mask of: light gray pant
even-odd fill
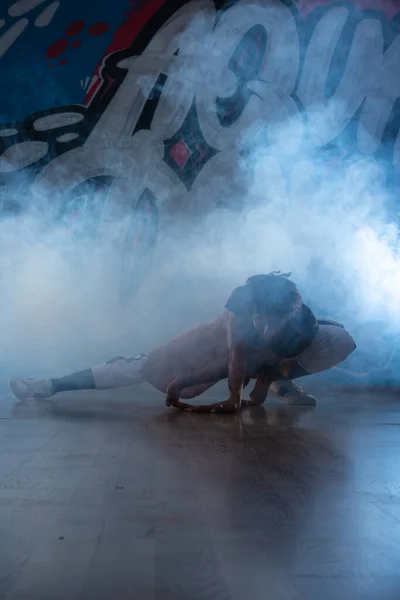
[[[341,325],[331,321],[320,319],[317,334],[313,342],[294,359],[308,374],[313,374],[328,370],[344,361],[355,349],[355,343],[351,335]],[[145,383],[142,373],[142,369],[148,356],[144,354],[134,358],[118,357],[98,366],[92,368],[93,375],[97,389],[111,389]]]

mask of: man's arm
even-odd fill
[[[205,386],[207,387],[227,377],[228,373],[227,362],[226,360],[219,363],[214,363],[209,365],[200,371],[180,377],[172,381],[167,388],[166,405],[184,409],[195,408],[188,404],[179,402],[180,395],[183,389]]]
[[[228,313],[227,331],[229,352],[227,370],[225,365],[215,365],[211,368],[193,375],[180,378],[174,381],[168,386],[166,402],[167,406],[172,406],[185,410],[199,412],[209,412],[216,413],[235,412],[241,407],[242,392],[246,376],[247,359],[246,332],[242,320],[231,313]],[[207,405],[195,406],[185,403],[180,402],[179,398],[181,390],[186,387],[220,380],[226,377],[228,375],[229,398],[225,401]]]
[[[232,411],[238,410],[241,405],[243,388],[246,377],[247,360],[248,356],[248,350],[246,342],[246,333],[241,320],[232,313],[228,313],[227,333],[228,339],[229,356],[228,363],[228,378],[229,398],[226,402],[225,406],[231,406]]]
[[[270,375],[265,374],[257,376],[256,382],[253,389],[250,393],[248,401],[244,400],[242,402],[242,406],[246,407],[261,406],[266,400],[271,384],[275,379],[274,373]]]

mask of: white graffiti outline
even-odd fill
[[[0,37],[0,58],[14,45],[29,25],[29,18],[19,18],[24,16],[32,10],[45,3],[50,2],[37,17],[34,22],[35,27],[42,28],[48,26],[52,21],[60,5],[60,0],[49,0],[18,0],[9,7],[8,12],[9,16],[19,19],[11,25]],[[0,28],[4,25],[5,21],[0,18]]]
[[[152,185],[160,189],[162,180],[170,193],[180,185],[175,175],[160,158],[162,142],[179,130],[194,100],[196,104],[200,127],[207,142],[232,160],[232,153],[251,143],[262,127],[268,124],[268,136],[273,139],[275,122],[289,118],[298,120],[296,144],[291,138],[287,151],[295,152],[303,137],[302,117],[293,97],[299,97],[305,107],[315,147],[333,140],[350,121],[364,99],[358,131],[358,141],[365,151],[374,151],[383,132],[392,105],[400,93],[400,78],[389,77],[400,56],[400,36],[383,52],[382,27],[378,19],[366,18],[357,23],[348,61],[334,96],[326,100],[323,91],[334,48],[349,17],[349,10],[345,7],[329,7],[313,31],[301,68],[299,57],[299,32],[294,15],[283,3],[258,0],[241,0],[228,9],[217,21],[214,3],[210,0],[197,0],[184,5],[155,34],[142,53],[119,62],[119,66],[127,71],[126,76],[88,137],[83,147],[67,152],[46,166],[33,186],[43,185],[47,177],[58,190],[69,185],[71,170],[68,165],[75,165],[74,152],[87,156],[98,153],[100,148],[125,148],[132,160],[140,164],[141,180],[152,179]],[[216,97],[231,93],[236,79],[226,66],[232,52],[249,28],[256,24],[262,24],[268,33],[268,48],[257,78],[247,86],[255,93],[236,122],[231,127],[222,127],[216,117]],[[137,133],[131,137],[151,90],[161,73],[167,76],[149,131]],[[144,158],[143,148],[135,155],[136,140],[139,133],[148,148],[157,148],[155,155]],[[368,107],[379,101],[386,107],[380,120],[373,119]],[[400,169],[400,144],[398,135],[394,148],[393,164]],[[357,70],[360,60],[367,61],[369,70],[364,80]],[[320,128],[314,110],[315,102],[319,110],[323,107],[324,128]],[[221,167],[221,156],[211,161]],[[145,173],[146,164],[150,167],[151,176]],[[141,188],[142,183],[132,180],[132,184]],[[80,180],[85,170],[81,164]],[[209,50],[204,53],[204,43]],[[322,129],[327,133],[321,138]]]

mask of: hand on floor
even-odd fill
[[[235,413],[240,409],[240,404],[232,403],[229,399],[225,401],[217,403],[206,405],[191,405],[187,403],[182,402],[175,397],[167,396],[166,404],[171,407],[186,411],[187,412],[207,413],[214,414],[230,414]]]

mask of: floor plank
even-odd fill
[[[261,408],[246,410],[235,416],[186,414],[166,409],[161,396],[145,387],[117,392],[62,394],[49,403],[15,403],[5,388],[0,397],[0,600],[122,600],[136,598],[143,600],[238,600],[246,597],[252,600],[341,600],[348,597],[357,600],[396,600],[400,589],[400,396],[386,390],[373,392],[317,388],[320,400],[316,409],[290,407],[271,399]],[[219,393],[218,387],[207,395],[212,398]]]

